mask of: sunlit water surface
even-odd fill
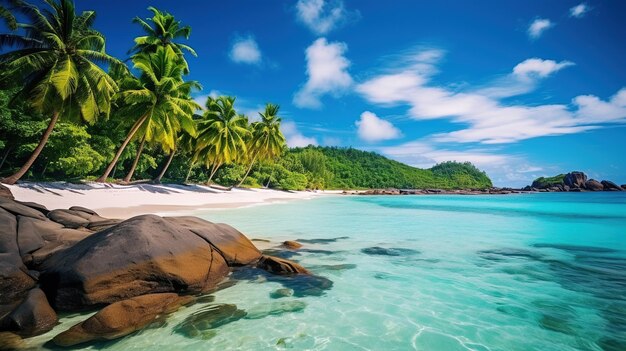
[[[213,210],[197,214],[208,220],[230,223],[252,238],[265,238],[277,242],[300,239],[306,249],[286,254],[325,279],[306,281],[279,279],[255,270],[236,271],[230,278],[238,283],[213,294],[202,302],[171,315],[166,321],[117,341],[89,345],[94,349],[117,350],[432,350],[459,350],[626,350],[626,193],[553,193],[497,196],[473,196],[331,197],[231,210]],[[65,317],[52,332],[29,341],[36,345],[85,318],[85,314]]]

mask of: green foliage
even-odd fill
[[[91,147],[90,142],[91,136],[86,132],[86,127],[65,123],[59,123],[53,132],[46,147],[42,153],[41,158],[42,163],[50,161],[47,167],[47,171],[51,172],[59,177],[69,178],[76,177],[83,177],[99,170],[105,164],[106,158]]]
[[[539,188],[546,188],[558,185],[563,185],[564,183],[565,174],[561,174],[551,177],[540,177],[534,180],[532,184],[532,187]]]

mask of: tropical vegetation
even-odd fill
[[[226,186],[267,187],[289,190],[364,188],[484,188],[492,186],[489,177],[469,163],[445,162],[429,169],[414,168],[373,153],[349,148],[310,147],[289,149],[281,129],[280,107],[269,102],[258,116],[247,116],[236,110],[236,97],[224,96],[209,97],[203,107],[193,100],[192,94],[202,88],[198,82],[186,78],[190,73],[186,55],[197,56],[195,51],[184,42],[191,36],[191,28],[177,20],[172,14],[148,7],[151,17],[144,19],[137,17],[132,20],[144,33],[129,44],[128,58],[115,58],[105,52],[105,37],[92,27],[97,15],[92,11],[77,13],[72,0],[44,0],[41,8],[21,0],[0,0],[0,21],[8,30],[0,36],[0,176],[3,182],[11,184],[21,179],[78,181],[85,180],[130,182],[134,181],[216,183]]]

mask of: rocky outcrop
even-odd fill
[[[225,259],[206,241],[183,227],[174,225],[172,221],[153,215],[145,215],[132,218],[106,230],[91,235],[68,249],[56,254],[45,262],[41,278],[42,288],[51,297],[53,306],[62,310],[73,310],[105,304],[145,294],[162,292],[199,293],[214,288],[229,272]]]
[[[593,179],[589,179],[589,180],[585,182],[585,189],[589,190],[590,191],[600,191],[604,190],[604,186],[599,182],[598,181]]]
[[[283,242],[282,245],[284,247],[291,250],[296,250],[302,248],[303,245],[295,241],[288,240]]]
[[[570,189],[573,188],[584,188],[585,183],[587,180],[587,176],[582,172],[575,171],[567,174],[565,176],[563,180],[564,185],[569,187]]]
[[[602,180],[601,183],[606,191],[622,191],[622,188],[614,182],[606,180]]]
[[[12,200],[14,199],[13,195],[10,190],[10,189],[5,186],[1,184],[0,185],[0,198],[3,198]]]
[[[80,207],[50,210],[36,203],[23,203],[6,196],[0,198],[0,333],[7,340],[0,340],[0,347],[21,344],[21,336],[28,337],[48,331],[58,322],[55,310],[76,310],[93,309],[108,305],[89,319],[58,335],[54,341],[60,345],[72,345],[93,340],[113,339],[133,332],[194,299],[187,295],[200,294],[227,286],[219,283],[230,273],[230,267],[246,266],[263,269],[283,277],[275,277],[285,284],[292,284],[294,289],[303,286],[318,293],[331,287],[333,283],[324,278],[313,276],[302,266],[289,260],[263,255],[245,235],[228,225],[212,223],[195,217],[162,217],[151,215],[138,216],[124,221],[104,218],[92,210]],[[301,279],[310,283],[303,285]]]
[[[194,298],[190,296],[179,296],[174,293],[165,293],[161,294],[150,294],[136,297],[111,304],[101,310],[91,317],[54,337],[53,342],[61,346],[70,346],[94,340],[109,340],[118,338],[129,334],[143,328],[165,314],[171,313],[177,310],[182,306],[193,302]]]

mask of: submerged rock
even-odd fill
[[[286,297],[290,297],[293,296],[294,292],[293,289],[285,288],[280,288],[270,293],[270,297],[273,299],[277,299]]]
[[[232,304],[217,304],[219,305],[214,305],[190,315],[181,323],[175,327],[174,332],[191,338],[211,339],[215,334],[214,329],[218,327],[238,320],[246,316],[246,312],[237,308],[237,306]]]
[[[295,241],[284,241],[282,244],[283,247],[294,250],[298,249],[302,247],[302,244],[299,243]]]
[[[308,239],[297,239],[298,242],[314,244],[328,244],[336,242],[340,240],[349,239],[349,237],[345,236],[341,236],[343,237],[329,238]]]
[[[144,215],[129,219],[109,229],[91,235],[70,248],[56,254],[45,262],[41,278],[42,288],[51,299],[54,307],[64,310],[74,310],[118,301],[148,293],[171,292],[199,293],[215,287],[228,273],[228,268],[224,259],[211,245],[198,236],[160,217],[153,215]]]
[[[177,310],[182,306],[193,302],[195,298],[188,296],[179,296],[173,293],[166,293],[162,294],[149,294],[117,302],[107,306],[91,317],[54,337],[53,342],[60,346],[70,346],[94,340],[112,340],[130,334],[147,326],[163,315],[171,313]]]
[[[286,313],[303,311],[306,307],[306,303],[302,301],[296,300],[288,301],[274,302],[267,304],[263,304],[255,306],[247,311],[245,319],[260,319],[268,316],[275,315],[280,315]]]
[[[405,248],[385,248],[376,246],[374,247],[370,247],[362,249],[361,252],[370,255],[398,256],[404,256],[417,254],[421,253],[419,251]]]
[[[264,255],[257,264],[257,268],[258,267],[267,271],[271,273],[282,275],[301,274],[310,274],[310,272],[299,264],[295,262],[280,258],[271,256]]]

